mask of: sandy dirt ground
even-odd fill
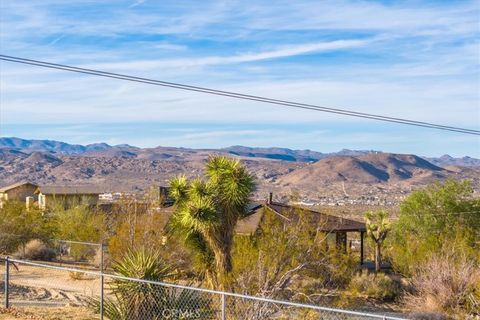
[[[50,269],[19,264],[15,267],[10,267],[10,301],[13,308],[9,310],[0,308],[0,320],[21,319],[44,320],[68,320],[78,319],[82,320],[99,319],[99,316],[94,314],[86,305],[87,302],[97,298],[100,293],[100,278],[81,273],[74,275],[67,271]],[[3,279],[0,279],[0,286],[3,287]],[[4,296],[2,291],[0,297],[3,302]]]
[[[79,307],[65,306],[67,307],[55,308],[34,307],[22,308],[13,308],[10,310],[0,308],[0,320],[16,320],[20,319],[37,320],[90,320],[99,319],[99,316],[92,313],[92,311],[86,308]]]
[[[24,265],[19,264],[17,268],[11,268],[10,278],[11,284],[11,299],[13,306],[17,303],[21,305],[43,303],[57,304],[83,305],[89,299],[97,297],[100,292],[100,278],[85,274],[77,275],[74,279],[73,274],[67,271],[50,269]]]

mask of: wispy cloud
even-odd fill
[[[164,42],[159,43],[155,44],[152,46],[156,49],[162,50],[177,51],[184,51],[188,49],[189,48],[185,45],[182,45]]]
[[[138,6],[141,5],[147,1],[145,0],[138,0],[136,1],[127,7],[129,8],[133,8]]]
[[[359,48],[367,45],[373,41],[371,38],[364,40],[340,40],[325,42],[298,44],[294,44],[287,46],[284,45],[280,48],[272,50],[239,54],[231,56],[218,56],[196,57],[177,59],[165,59],[126,61],[111,63],[100,63],[85,65],[89,68],[104,68],[121,70],[129,69],[142,70],[156,68],[182,68],[232,64],[277,59],[315,53],[329,52],[333,51]]]
[[[54,45],[65,37],[66,36],[62,35],[58,37],[57,37],[51,41],[48,45],[50,46]]]

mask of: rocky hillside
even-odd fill
[[[447,178],[452,172],[434,165],[427,161],[414,155],[391,154],[385,153],[376,153],[356,157],[350,156],[339,156],[326,158],[289,173],[279,178],[278,183],[281,185],[293,185],[306,188],[321,184],[327,184],[340,182],[354,184],[392,184],[407,181],[412,184],[417,182],[421,183],[427,180]]]
[[[267,192],[273,191],[279,196],[289,196],[293,191],[309,199],[316,199],[324,197],[363,197],[367,195],[395,199],[415,188],[437,180],[443,180],[451,177],[459,179],[471,179],[476,187],[480,186],[480,170],[474,167],[450,166],[441,167],[415,155],[392,154],[370,151],[358,151],[344,150],[336,154],[324,154],[308,150],[300,151],[278,148],[260,148],[234,147],[214,150],[158,147],[154,148],[138,148],[126,145],[116,146],[97,144],[87,146],[69,145],[61,142],[37,140],[33,141],[14,138],[2,138],[0,150],[0,186],[23,180],[51,184],[95,184],[109,191],[138,191],[146,188],[153,184],[166,184],[168,180],[175,175],[184,174],[190,177],[201,175],[204,162],[212,154],[222,154],[240,158],[257,178],[258,184],[257,197],[264,197]]]

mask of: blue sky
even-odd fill
[[[479,1],[176,1],[63,1],[57,0],[23,1],[0,1],[0,53],[159,79],[321,105],[476,129],[480,127],[480,88]],[[127,143],[140,146],[222,147],[239,144],[253,146],[275,146],[316,150],[326,152],[342,149],[370,149],[435,156],[442,154],[480,156],[480,141],[478,137],[343,117],[305,110],[291,109],[144,85],[73,74],[0,62],[0,135],[44,139],[56,139],[74,143]]]

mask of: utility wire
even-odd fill
[[[121,74],[60,64],[5,55],[0,55],[0,60],[66,71],[92,75],[122,80],[142,83],[202,93],[260,102],[284,106],[311,110],[349,116],[374,120],[428,128],[456,132],[475,135],[480,135],[480,130],[469,129],[460,127],[448,126],[432,123],[366,113],[342,109],[326,107],[310,104],[301,103],[258,96],[194,86],[178,83],[164,81]]]

